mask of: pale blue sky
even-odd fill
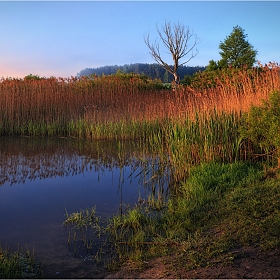
[[[197,47],[200,53],[189,62],[188,66],[206,66],[211,59],[217,60],[220,58],[219,51],[219,44],[231,33],[234,26],[238,25],[242,27],[248,35],[247,39],[258,51],[257,59],[264,63],[271,61],[280,62],[280,1],[214,1],[155,1],[151,2],[145,1],[62,1],[58,2],[50,1],[36,1],[26,2],[0,1],[0,77],[23,77],[31,73],[35,75],[63,77],[75,76],[81,69],[110,65],[120,65],[134,63],[154,63],[142,38],[149,33],[151,39],[157,39],[156,25],[161,26],[166,21],[179,22],[188,26],[201,38],[201,42]]]

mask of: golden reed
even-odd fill
[[[205,76],[201,75],[199,83],[205,86],[180,86],[175,92],[164,88],[159,80],[151,80],[136,74],[113,75],[97,77],[67,78],[54,78],[26,79],[4,78],[0,79],[0,134],[8,134],[19,133],[21,127],[26,127],[31,124],[39,124],[47,126],[59,124],[62,128],[70,122],[81,120],[86,122],[97,123],[127,121],[144,121],[159,120],[169,118],[178,120],[193,116],[197,113],[205,113],[213,111],[227,113],[248,111],[251,105],[259,105],[262,99],[267,99],[270,92],[275,89],[280,90],[280,67],[276,62],[264,66],[260,65],[252,69],[230,69],[226,71],[217,71],[214,81],[211,86],[206,86],[209,81]]]

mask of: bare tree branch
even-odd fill
[[[179,83],[179,77],[177,73],[178,68],[183,65],[187,63],[197,55],[199,51],[195,47],[200,41],[196,34],[193,33],[193,31],[190,31],[189,27],[183,25],[178,22],[172,26],[170,22],[165,22],[164,26],[162,26],[161,31],[157,26],[157,31],[161,42],[169,54],[171,54],[173,61],[173,68],[168,65],[162,58],[160,50],[160,44],[156,41],[153,43],[151,43],[149,35],[145,36],[144,39],[145,43],[148,47],[151,55],[156,62],[166,70],[173,75],[175,83]],[[180,63],[180,60],[185,57],[185,61]],[[193,40],[192,44],[189,43]]]

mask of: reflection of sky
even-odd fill
[[[60,259],[67,251],[67,239],[64,235],[62,224],[65,218],[65,208],[69,214],[87,208],[96,207],[97,215],[106,217],[118,212],[121,201],[125,204],[134,204],[138,199],[140,190],[142,199],[146,193],[141,180],[141,176],[135,177],[140,171],[140,166],[135,171],[133,166],[125,166],[121,169],[116,166],[109,167],[109,164],[105,163],[106,167],[95,157],[89,165],[89,156],[80,156],[74,153],[71,155],[68,149],[67,154],[49,153],[44,152],[35,154],[33,159],[31,153],[27,157],[20,154],[3,154],[0,167],[2,177],[7,172],[15,171],[19,177],[24,170],[28,174],[33,173],[33,166],[29,166],[36,158],[40,160],[46,176],[38,176],[32,180],[21,180],[11,185],[11,180],[7,180],[0,188],[0,244],[8,244],[10,248],[17,248],[18,245],[35,247],[38,254],[44,256],[47,252],[53,254],[50,250],[51,245],[56,248],[64,243],[66,251],[57,254]],[[94,162],[98,162],[98,166],[94,166]],[[129,176],[134,170],[135,172],[131,177]],[[13,178],[11,173],[7,178]],[[37,175],[42,171],[37,170]],[[5,165],[4,157],[8,165]],[[35,164],[34,168],[40,166]],[[67,172],[63,173],[65,167]],[[56,171],[59,175],[54,175]]]
[[[16,232],[21,232],[20,236],[23,238],[24,232],[28,238],[32,231],[40,229],[40,225],[44,226],[49,223],[51,224],[55,223],[60,224],[64,219],[65,209],[70,213],[75,212],[88,207],[96,206],[96,211],[101,215],[106,215],[116,213],[119,209],[121,198],[124,204],[137,202],[138,196],[138,192],[144,188],[139,188],[138,179],[127,179],[133,170],[129,167],[125,167],[122,173],[124,180],[120,184],[120,170],[116,168],[112,170],[105,169],[102,173],[93,171],[71,176],[41,179],[37,179],[32,181],[27,180],[25,183],[17,184],[11,186],[7,183],[0,187],[0,204],[2,209],[5,209],[0,216],[0,224],[4,224],[8,232],[10,226],[12,226]],[[3,240],[0,233],[0,240]],[[30,232],[25,229],[30,229]]]

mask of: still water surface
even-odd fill
[[[97,215],[106,216],[119,212],[121,204],[135,204],[139,197],[144,198],[148,192],[144,182],[152,175],[142,176],[135,176],[148,167],[143,167],[143,159],[152,159],[139,143],[131,142],[119,143],[115,141],[82,141],[67,139],[35,139],[23,137],[13,138],[1,137],[0,145],[0,243],[3,247],[8,246],[12,250],[26,246],[30,249],[34,248],[37,258],[45,262],[46,278],[99,278],[98,274],[90,261],[86,261],[83,254],[74,256],[73,252],[68,247],[67,239],[68,231],[62,225],[65,218],[65,208],[69,214],[89,207],[96,206]]]

